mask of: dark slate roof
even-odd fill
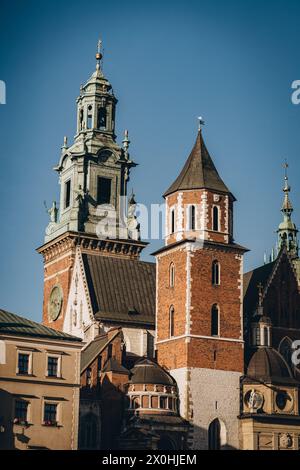
[[[83,261],[94,313],[98,319],[121,323],[154,325],[155,321],[155,278],[156,272],[154,263],[145,262],[122,258],[99,256],[88,254],[83,254]]]
[[[82,341],[81,338],[70,335],[54,329],[48,327],[41,324],[20,316],[4,310],[0,309],[0,334],[17,335],[19,336],[47,338],[59,340],[76,341]]]
[[[137,384],[156,384],[171,385],[175,385],[176,383],[172,376],[157,364],[152,361],[148,359],[142,359],[141,361],[137,362],[131,371],[131,375],[130,382]]]
[[[250,314],[254,313],[257,306],[258,300],[258,285],[261,283],[264,289],[272,273],[275,266],[276,261],[266,264],[244,274],[243,280],[244,288],[244,311]]]
[[[288,365],[284,359],[278,351],[270,347],[260,347],[253,355],[250,360],[247,370],[247,378],[251,379],[255,379],[263,382],[284,383],[292,383],[296,382],[292,375],[292,374]]]
[[[120,332],[119,328],[114,335],[113,334],[109,340],[107,334],[105,334],[98,336],[92,341],[82,350],[81,357],[81,372],[83,372],[93,361],[98,355]]]
[[[176,191],[181,190],[199,189],[204,188],[227,193],[231,193],[219,175],[206,147],[202,136],[202,132],[199,130],[195,144],[181,172],[177,178],[164,194],[164,197]]]
[[[116,373],[129,375],[129,370],[127,369],[123,366],[114,358],[109,358],[104,367],[102,370],[102,372],[114,372]]]

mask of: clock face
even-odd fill
[[[48,315],[50,320],[53,321],[57,320],[61,311],[62,304],[63,300],[63,295],[62,290],[60,286],[57,285],[53,287],[53,288],[50,295],[48,307]]]

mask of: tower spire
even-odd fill
[[[289,253],[296,257],[298,256],[298,244],[297,235],[298,231],[295,224],[293,222],[291,216],[292,216],[293,208],[292,204],[290,200],[289,195],[291,189],[288,180],[288,168],[289,166],[286,159],[283,165],[284,171],[284,187],[283,185],[284,198],[281,210],[283,214],[283,220],[280,224],[277,231],[278,235],[278,244],[279,250],[284,246],[286,247]]]

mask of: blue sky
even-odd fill
[[[132,155],[139,165],[132,173],[131,182],[138,200],[146,204],[162,202],[161,195],[178,174],[194,143],[197,129],[197,116],[202,115],[205,120],[204,138],[220,174],[238,200],[235,206],[235,240],[251,249],[245,258],[245,271],[262,263],[264,250],[270,251],[276,240],[276,229],[281,219],[283,173],[282,160],[287,157],[290,167],[291,198],[295,208],[294,219],[300,225],[299,177],[300,169],[300,105],[296,106],[291,103],[291,83],[300,77],[299,31],[300,21],[300,1],[192,1],[94,1],[30,1],[2,0],[0,15],[0,79],[7,83],[7,105],[0,105],[1,170],[0,174],[1,262],[0,307],[36,319],[41,320],[43,276],[42,260],[35,250],[42,242],[48,218],[43,205],[58,197],[58,181],[52,167],[57,163],[64,135],[68,135],[70,141],[75,132],[76,114],[75,102],[80,86],[93,72],[95,65],[94,55],[98,36],[102,37],[105,51],[104,72],[111,82],[119,102],[117,112],[117,135],[120,143],[124,128],[129,128]],[[150,253],[162,244],[159,240],[146,249],[144,259],[150,259]]]

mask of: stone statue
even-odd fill
[[[57,220],[58,210],[56,206],[56,201],[53,201],[51,208],[47,209],[47,211],[50,217],[50,221],[53,223],[57,223]]]

